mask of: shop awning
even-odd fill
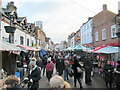
[[[66,49],[66,50],[70,50],[73,51],[76,46],[76,45],[72,46],[71,46]]]
[[[93,52],[98,53],[104,53],[108,54],[112,53],[116,53],[120,52],[120,48],[119,47],[107,46],[102,48],[101,48]]]
[[[105,47],[107,46],[100,46],[102,47],[97,47],[93,50],[90,52],[95,52],[100,49]]]
[[[7,42],[0,41],[0,51],[12,51],[16,52],[14,51],[18,52],[22,50],[18,47],[17,47],[13,44],[11,44]]]
[[[24,50],[36,51],[35,50],[35,49],[31,47],[26,46],[28,47],[26,47],[21,45],[17,45],[17,47],[19,47]]]
[[[74,49],[74,51],[83,51],[87,48],[85,47],[80,44],[81,45],[77,45]]]

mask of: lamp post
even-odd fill
[[[4,26],[5,29],[7,33],[14,33],[16,29],[16,28],[12,26],[13,19],[14,19],[13,15],[14,11],[10,13],[10,26]]]
[[[4,27],[6,31],[6,33],[9,33],[9,43],[14,43],[14,33],[16,29],[16,28],[12,26],[12,24],[14,20],[14,16],[13,15],[15,11],[15,10],[11,12],[10,13],[10,19],[9,17],[10,21],[10,26],[4,26]]]

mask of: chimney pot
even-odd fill
[[[103,10],[107,10],[107,5],[105,3],[103,6]]]

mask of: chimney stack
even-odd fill
[[[103,10],[107,10],[107,5],[105,4],[103,4]]]

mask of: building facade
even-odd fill
[[[118,39],[116,35],[117,27],[115,23],[115,20],[116,14],[108,10],[107,9],[107,5],[103,5],[103,10],[99,13],[93,17],[93,21],[94,29],[93,28],[94,34],[93,36],[94,40],[94,47],[102,46],[105,45],[116,46],[120,46],[120,42],[119,37]]]
[[[75,45],[79,45],[80,43],[80,39],[81,41],[80,36],[80,30],[78,30],[75,35]]]
[[[33,47],[41,47],[42,50],[42,48],[45,49],[45,39],[46,35],[43,31],[42,26],[41,24],[43,23],[37,23],[38,22],[34,23],[27,23],[27,21],[26,17],[18,17],[17,12],[17,8],[18,7],[14,6],[14,2],[10,2],[10,4],[9,2],[6,8],[2,8],[1,26],[1,34],[0,39],[3,41],[7,42],[17,45],[19,45]],[[14,33],[11,33],[7,32],[5,28],[7,26],[15,27],[16,31],[15,29]],[[38,24],[39,24],[39,28],[38,25]]]
[[[87,47],[93,46],[92,45],[93,40],[92,35],[93,25],[93,21],[90,17],[87,22],[83,24],[80,28],[80,34],[81,40],[81,44]]]
[[[45,50],[51,50],[49,51],[55,50],[55,46],[52,40],[50,39],[52,38],[46,37],[46,45]]]

